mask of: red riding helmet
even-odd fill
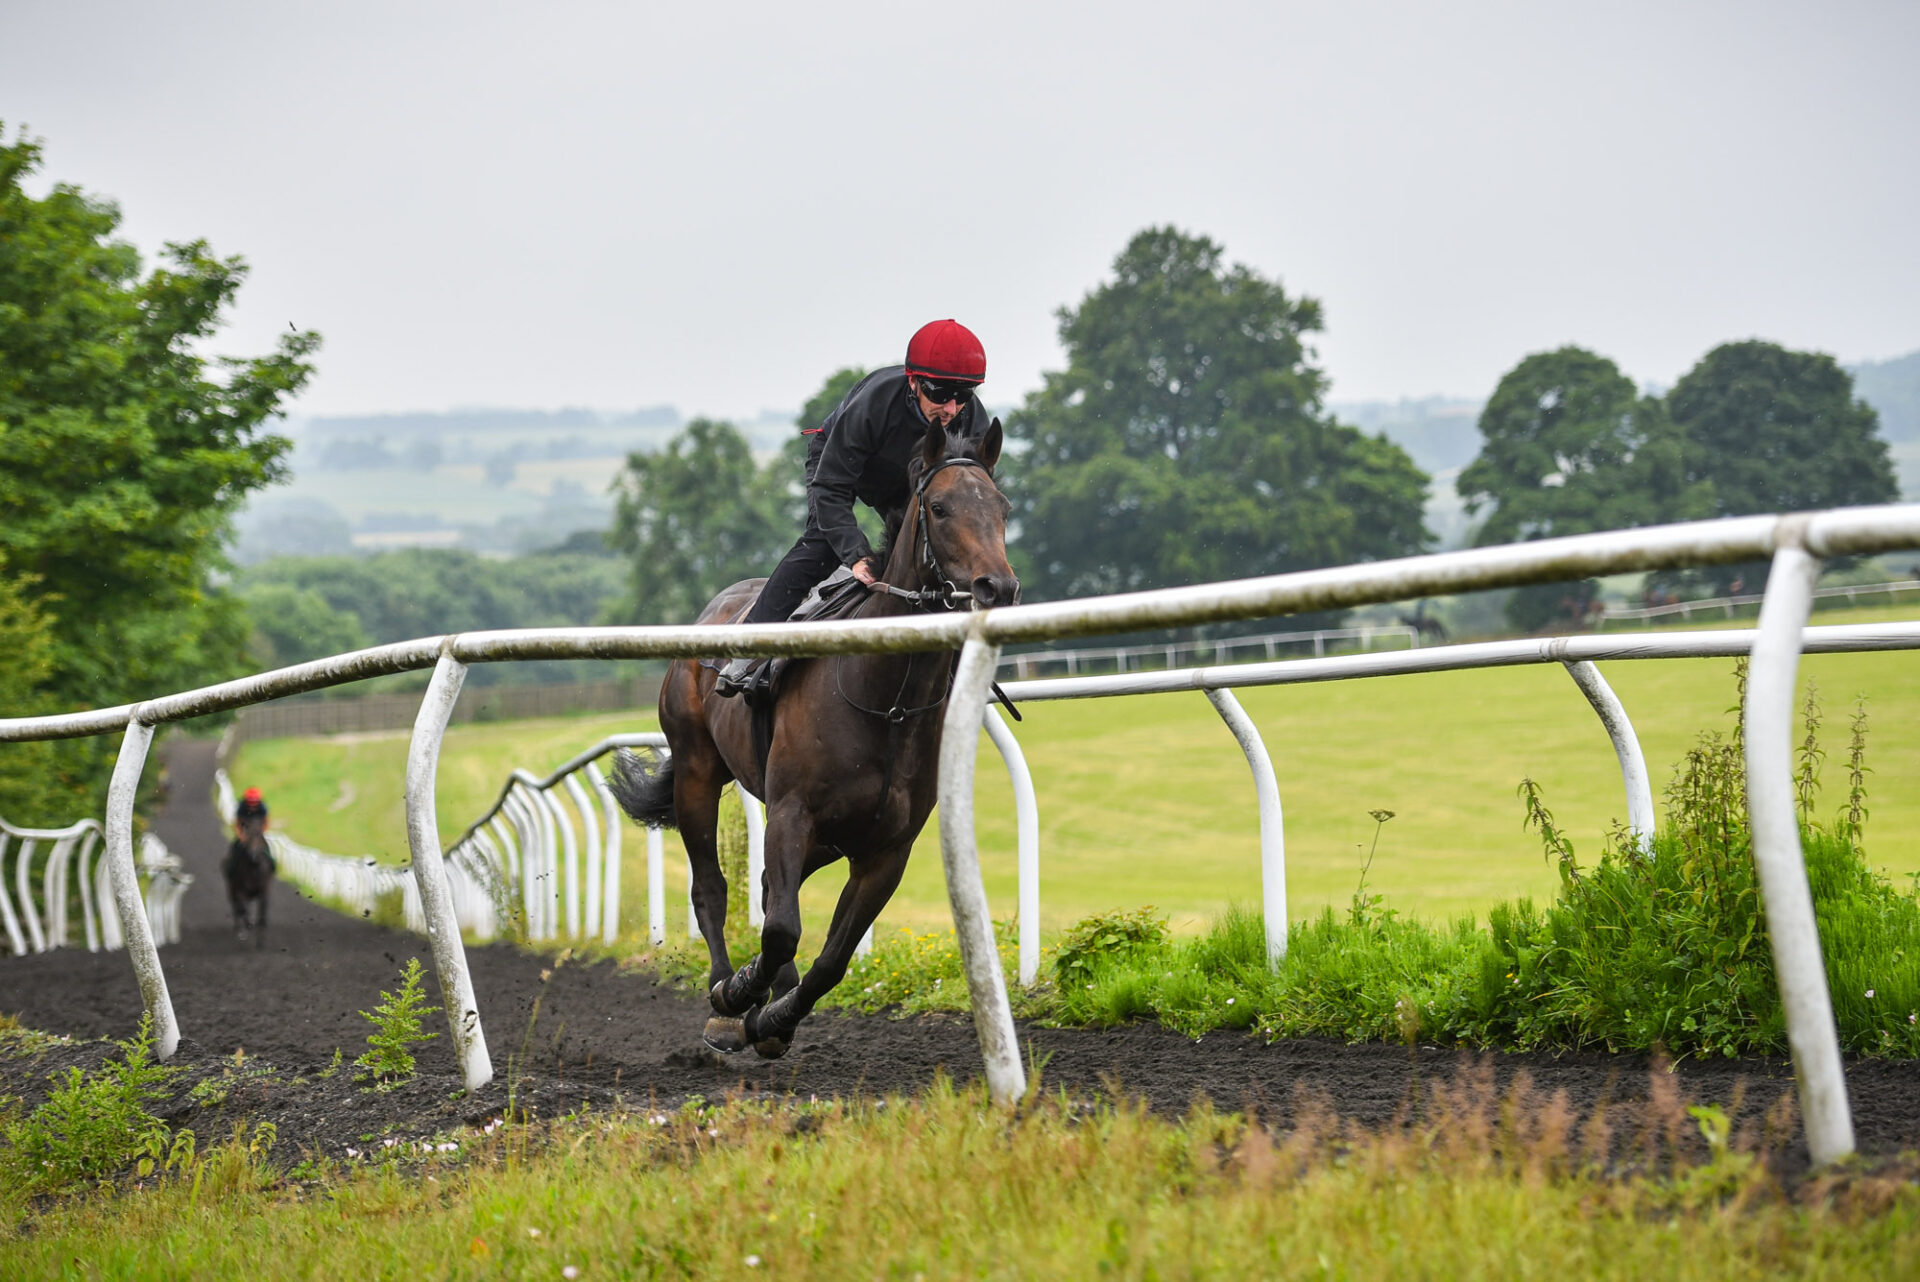
[[[906,373],[944,380],[959,380],[978,383],[984,381],[986,373],[986,359],[983,346],[973,333],[954,319],[933,321],[921,327],[912,337],[907,348],[905,367]]]
[[[242,798],[243,802],[257,804],[262,801],[262,794],[260,789],[256,787],[246,789]]]

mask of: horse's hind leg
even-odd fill
[[[796,987],[746,1016],[745,1037],[762,1057],[777,1058],[787,1051],[796,1028],[822,998],[842,981],[858,944],[893,894],[904,871],[912,845],[908,843],[868,861],[853,871],[836,907],[824,946],[814,963]]]
[[[726,943],[727,884],[717,853],[718,812],[721,793],[729,777],[710,741],[704,745],[685,745],[674,761],[674,813],[688,856],[694,914],[710,953],[709,993],[732,976],[733,970]]]

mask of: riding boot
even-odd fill
[[[714,689],[715,693],[722,697],[735,697],[747,688],[752,667],[757,661],[752,657],[739,657],[733,659],[719,672]]]
[[[758,597],[740,623],[784,622],[801,603],[810,589],[830,573],[839,562],[824,535],[810,523],[800,538],[784,557],[763,586]],[[750,657],[740,657],[730,661],[720,672],[715,687],[715,693],[723,697],[733,697],[746,689],[748,673],[757,660]]]

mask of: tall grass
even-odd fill
[[[1748,826],[1743,755],[1739,738],[1708,730],[1677,766],[1667,793],[1668,821],[1647,847],[1622,828],[1608,834],[1597,862],[1584,866],[1531,779],[1519,787],[1525,815],[1558,875],[1559,893],[1544,907],[1524,898],[1496,905],[1482,928],[1470,917],[1439,926],[1397,918],[1361,881],[1343,918],[1329,909],[1290,930],[1288,954],[1276,972],[1266,967],[1262,922],[1248,910],[1231,910],[1198,939],[1129,947],[1104,957],[1076,957],[1071,976],[1060,976],[1045,1014],[1062,1022],[1099,1024],[1148,1017],[1191,1035],[1221,1027],[1255,1028],[1270,1038],[1316,1033],[1351,1039],[1417,1039],[1511,1049],[1661,1050],[1680,1056],[1780,1053],[1786,1049],[1784,1024]],[[1864,854],[1866,716],[1857,709],[1850,730],[1847,800],[1831,825],[1817,819],[1821,764],[1818,697],[1810,691],[1795,774],[1802,842],[1842,1044],[1852,1054],[1920,1057],[1920,902],[1871,869]]]
[[[1341,1123],[1326,1101],[1299,1101],[1284,1132],[1201,1105],[1175,1123],[1136,1106],[1041,1097],[1011,1116],[943,1082],[917,1100],[690,1106],[674,1114],[585,1116],[528,1134],[519,1126],[460,1133],[456,1157],[326,1168],[297,1182],[281,1182],[260,1155],[229,1145],[231,1179],[161,1178],[141,1196],[87,1199],[45,1208],[23,1228],[0,1222],[0,1259],[8,1277],[706,1277],[857,1278],[1480,1277],[1747,1278],[1898,1275],[1920,1221],[1908,1169],[1853,1174],[1802,1189],[1776,1182],[1753,1135],[1731,1135],[1718,1109],[1687,1110],[1663,1074],[1654,1081],[1655,1104],[1633,1132],[1608,1113],[1585,1118],[1522,1080],[1499,1092],[1487,1072],[1435,1083],[1422,1120],[1372,1133]],[[1641,1174],[1607,1176],[1609,1150]]]

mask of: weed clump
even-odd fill
[[[373,1012],[359,1013],[376,1027],[368,1036],[369,1050],[355,1060],[355,1079],[387,1090],[408,1080],[415,1074],[416,1064],[411,1048],[436,1038],[438,1033],[426,1033],[422,1027],[423,1018],[439,1011],[439,1007],[426,1004],[422,989],[423,971],[418,958],[409,958],[401,973],[401,984],[398,993],[381,992],[382,1000]]]
[[[116,1043],[121,1053],[90,1074],[74,1067],[55,1079],[49,1097],[24,1119],[7,1122],[1,1131],[7,1144],[0,1151],[0,1183],[27,1195],[58,1193],[104,1182],[132,1164],[143,1177],[159,1167],[174,1168],[192,1160],[195,1142],[192,1130],[175,1131],[149,1111],[149,1106],[169,1097],[168,1083],[180,1070],[153,1062],[151,1016],[143,1016],[134,1038]]]
[[[1787,1044],[1748,819],[1744,752],[1739,735],[1708,730],[1679,762],[1666,791],[1666,823],[1652,838],[1616,826],[1594,861],[1583,865],[1532,779],[1519,785],[1525,818],[1559,875],[1559,894],[1544,907],[1524,898],[1495,906],[1483,926],[1469,918],[1440,926],[1396,918],[1365,888],[1370,849],[1349,909],[1294,924],[1280,966],[1268,968],[1259,915],[1236,906],[1196,941],[1144,940],[1103,949],[1064,946],[1054,965],[1058,986],[1042,1014],[1064,1023],[1103,1024],[1148,1017],[1193,1036],[1217,1027],[1252,1027],[1271,1039],[1310,1034],[1357,1040],[1422,1040],[1514,1049],[1662,1050],[1680,1057],[1781,1053]],[[1920,1057],[1920,895],[1895,889],[1864,859],[1866,711],[1857,706],[1849,732],[1846,800],[1830,826],[1819,819],[1820,718],[1817,695],[1809,693],[1793,779],[1804,854],[1842,1045],[1853,1054]],[[1378,811],[1374,840],[1391,813]],[[1744,698],[1744,665],[1735,675]]]

